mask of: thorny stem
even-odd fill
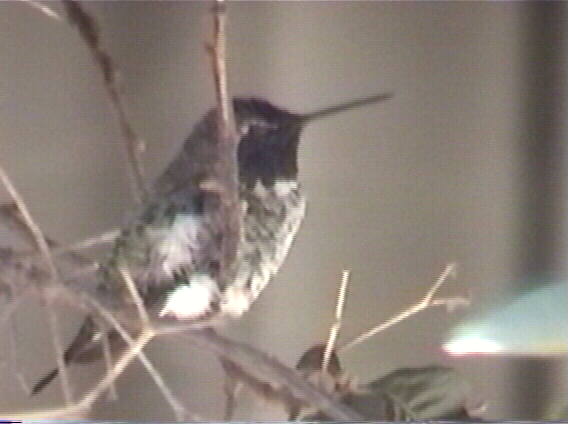
[[[291,395],[317,408],[334,420],[343,420],[354,421],[363,420],[360,415],[347,406],[336,400],[331,396],[302,378],[296,371],[282,364],[275,358],[242,343],[232,341],[206,329],[207,330],[185,332],[185,335],[197,345],[205,348],[221,356],[225,356],[240,367],[247,370],[253,376],[259,376],[279,386],[284,386],[290,391]],[[165,327],[160,327],[160,332],[176,331],[176,325],[169,329]]]

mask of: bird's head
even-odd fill
[[[241,179],[248,185],[253,187],[258,179],[266,186],[272,186],[276,180],[292,180],[297,178],[297,151],[302,131],[308,123],[321,118],[334,115],[354,108],[386,100],[393,97],[389,94],[380,94],[330,107],[306,114],[296,114],[275,106],[266,100],[255,98],[235,98],[233,102],[235,113],[235,121],[240,140],[238,151]]]

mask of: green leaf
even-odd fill
[[[462,420],[470,418],[466,410],[465,405],[469,392],[469,386],[457,372],[451,368],[435,366],[420,368],[405,368],[397,370],[368,384],[368,389],[376,395],[383,395],[391,406],[393,417],[390,419],[401,420],[416,420],[443,419]]]
[[[392,421],[425,420],[437,419],[466,421],[472,418],[467,411],[465,405],[469,392],[469,387],[459,374],[454,369],[437,366],[431,366],[422,368],[402,368],[383,376],[354,392],[345,395],[341,398],[341,402],[356,411],[367,420]],[[303,418],[304,421],[330,421],[323,413],[319,413]]]

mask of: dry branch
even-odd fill
[[[107,318],[115,330],[124,337],[129,347],[117,360],[100,382],[77,402],[67,407],[50,411],[41,411],[36,418],[67,419],[84,415],[97,399],[108,390],[129,364],[137,357],[142,361],[159,386],[164,382],[143,354],[143,349],[154,337],[169,334],[184,334],[192,342],[236,364],[240,370],[258,381],[264,381],[271,387],[283,388],[294,399],[303,404],[309,404],[335,420],[361,420],[360,416],[325,392],[306,381],[298,373],[267,354],[245,344],[232,341],[216,334],[210,330],[195,330],[191,324],[167,324],[150,323],[143,319],[138,337],[133,339],[109,311]],[[211,55],[217,103],[217,162],[212,165],[213,178],[205,184],[204,189],[211,188],[218,192],[221,200],[217,220],[224,236],[223,257],[225,264],[221,268],[225,273],[233,261],[240,235],[240,211],[238,198],[237,137],[230,95],[228,90],[226,62],[226,26],[225,3],[221,0],[216,0],[213,14],[214,24],[213,44],[207,48]],[[83,8],[80,3],[72,0],[64,0],[63,4],[69,21],[76,26],[81,37],[89,49],[102,75],[105,88],[118,121],[126,148],[133,190],[137,199],[141,200],[146,194],[139,157],[143,144],[131,125],[124,107],[116,76],[116,69],[110,56],[103,48],[97,23]],[[48,243],[32,220],[26,219],[26,209],[19,204],[17,195],[15,200],[27,226],[34,235],[33,239],[39,246],[47,261],[48,273],[38,267],[35,277],[36,281],[44,281],[50,278],[61,287],[61,293],[76,297],[80,290],[69,291],[69,287],[62,281],[57,281],[57,272]],[[58,349],[57,356],[64,388],[69,386],[65,383],[66,377],[62,349]],[[13,266],[15,258],[6,251],[6,255],[0,257],[0,266]],[[185,409],[170,395],[169,400],[179,419]],[[70,263],[70,268],[83,269],[85,259]],[[164,384],[161,388],[166,398],[169,391]],[[102,317],[106,317],[102,310],[97,310]],[[94,302],[104,303],[101,299],[95,298]],[[129,283],[127,272],[124,279]],[[69,254],[74,259],[79,255]]]
[[[181,324],[161,326],[154,324],[155,328],[154,332],[158,335],[166,334],[183,333],[187,334],[189,338],[218,355],[229,359],[258,380],[267,382],[273,387],[283,387],[295,398],[326,412],[328,416],[338,419],[355,419],[359,416],[336,401],[323,391],[306,382],[297,372],[264,353],[244,344],[230,341],[214,334],[200,332],[193,334],[190,324]],[[86,413],[86,408],[96,400],[91,396],[70,408],[66,408],[44,411],[45,415],[34,415],[53,419],[60,418],[82,416]],[[137,356],[147,368],[147,358],[137,353],[132,355],[132,346],[127,350],[128,356],[117,369],[116,363],[111,373],[107,373],[103,387],[107,390],[128,364]],[[98,299],[90,298],[87,293],[83,293],[82,302],[94,306]],[[65,285],[60,292],[66,293],[76,300],[78,291],[69,291]],[[103,313],[100,307],[92,307],[103,318],[108,319],[110,312]],[[121,334],[125,333],[123,328],[110,320],[111,326]],[[80,269],[84,266],[85,258],[73,264]],[[10,265],[9,256],[5,262],[0,264],[4,267]],[[137,344],[135,348],[139,353],[144,346]],[[106,392],[98,386],[97,395]],[[46,275],[39,274],[38,279],[45,279]],[[181,408],[177,407],[176,416],[179,416]],[[127,344],[136,342],[127,338]],[[81,258],[78,254],[74,258]]]
[[[36,246],[41,253],[49,272],[49,278],[53,285],[60,284],[61,280],[59,273],[52,256],[47,242],[40,228],[36,223],[23,199],[2,167],[0,167],[0,180],[6,189],[13,201],[22,217],[23,222]],[[63,346],[60,335],[58,319],[52,308],[52,300],[50,296],[46,296],[46,308],[48,319],[49,328],[51,333],[53,346],[57,357],[57,363],[61,376],[60,380],[65,401],[69,405],[72,401],[72,391],[68,375],[63,358]]]
[[[445,306],[450,309],[458,305],[469,305],[469,300],[463,297],[435,298],[436,294],[445,281],[451,276],[455,275],[456,269],[456,264],[452,263],[447,265],[441,274],[429,289],[425,296],[421,300],[415,304],[398,313],[386,321],[366,331],[352,340],[342,345],[337,351],[343,351],[348,350],[365,341],[371,337],[404,320],[420,312],[432,307],[441,306]]]
[[[128,116],[123,100],[117,77],[118,72],[111,57],[103,47],[98,24],[94,17],[87,13],[79,2],[72,0],[63,0],[63,5],[70,23],[76,26],[81,37],[89,49],[96,64],[102,74],[104,86],[119,125],[125,146],[133,195],[137,202],[143,201],[147,194],[140,157],[145,148],[145,144],[141,137],[137,134]]]
[[[226,55],[226,6],[224,0],[216,0],[213,9],[213,44],[206,44],[206,50],[210,54],[217,107],[217,140],[214,144],[216,161],[211,164],[211,173],[208,180],[201,186],[205,190],[209,190],[217,193],[220,199],[220,206],[212,213],[214,225],[222,229],[223,241],[221,255],[222,259],[220,281],[223,286],[231,279],[230,266],[235,258],[241,232],[241,219],[239,203],[238,167],[237,154],[238,139],[235,127],[233,107],[228,89]]]
[[[333,352],[335,348],[335,344],[342,324],[342,320],[350,274],[349,270],[344,270],[343,272],[337,299],[335,313],[335,319],[331,327],[325,348],[321,367],[322,371],[326,371],[328,367]]]

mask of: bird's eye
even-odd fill
[[[245,136],[249,133],[251,125],[249,122],[243,122],[238,128],[238,132],[241,137]]]
[[[240,124],[239,129],[239,135],[242,137],[250,134],[254,134],[260,136],[267,133],[269,131],[276,128],[276,126],[265,121],[259,120],[248,120]]]

